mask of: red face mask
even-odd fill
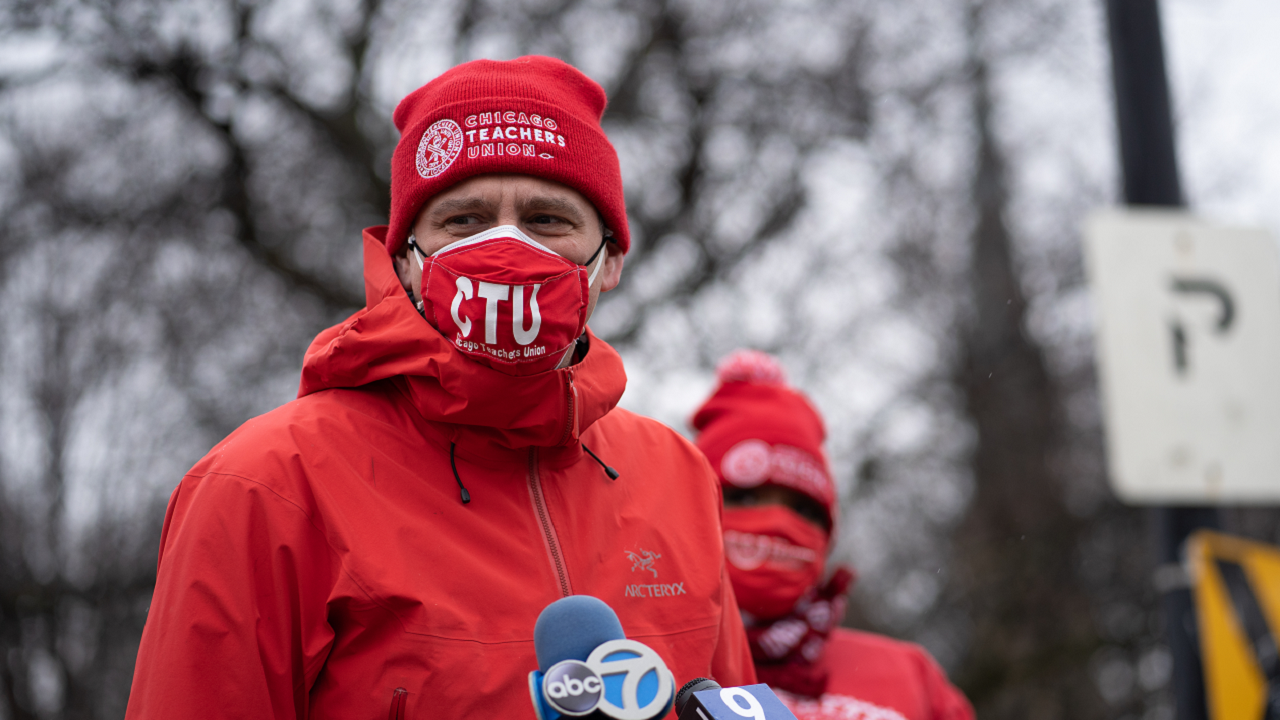
[[[780,505],[742,508],[726,508],[724,512],[724,539],[728,573],[741,609],[760,619],[776,618],[789,612],[805,591],[817,584],[823,574],[828,543],[827,534],[791,509]]]
[[[422,310],[425,318],[465,355],[509,375],[525,376],[555,368],[585,330],[590,288],[603,264],[602,243],[585,268],[563,257],[525,235],[515,226],[503,225],[443,247],[424,261],[412,235],[409,240],[422,271]]]

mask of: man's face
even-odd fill
[[[472,177],[431,198],[420,212],[412,229],[419,248],[429,255],[456,241],[501,225],[514,225],[534,240],[573,262],[584,265],[600,245],[604,230],[596,209],[580,192],[557,182],[531,176],[514,174],[494,174]],[[600,292],[607,292],[619,284],[624,256],[616,243],[608,242],[601,252],[605,253],[604,266],[590,289],[588,319],[594,310]],[[422,273],[407,246],[393,259],[402,285],[417,298],[421,298]]]

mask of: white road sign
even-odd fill
[[[1098,319],[1097,354],[1103,399],[1109,470],[1113,490],[1126,502],[1144,504],[1277,502],[1280,498],[1280,254],[1272,237],[1263,230],[1214,226],[1177,211],[1113,211],[1095,213],[1087,222],[1085,237],[1087,267]]]

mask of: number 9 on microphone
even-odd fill
[[[767,720],[762,706],[756,698],[741,687],[722,688],[719,694],[721,699],[731,711],[739,715],[757,720]],[[740,701],[744,703],[745,707],[739,704]]]
[[[795,715],[781,702],[773,691],[764,683],[750,686],[724,688],[716,687],[694,692],[680,711],[679,720],[739,720],[744,717],[753,720],[795,720]]]

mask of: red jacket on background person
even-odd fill
[[[188,472],[171,496],[162,532],[156,588],[142,636],[127,718],[534,718],[526,675],[536,668],[533,627],[545,605],[570,594],[593,594],[615,609],[628,636],[655,648],[679,681],[709,675],[730,686],[755,681],[749,650],[724,565],[719,493],[714,474],[699,451],[669,428],[615,407],[627,380],[619,355],[584,328],[597,296],[617,284],[628,239],[618,160],[598,124],[606,101],[599,86],[562,61],[530,56],[507,62],[477,61],[456,67],[407,97],[394,113],[402,135],[393,157],[391,225],[364,232],[365,309],[319,335],[306,353],[298,399],[242,425]]]
[[[844,628],[835,628],[829,637],[820,661],[829,672],[826,691],[817,699],[787,694],[781,689],[779,694],[800,720],[972,720],[974,713],[966,698],[949,682],[944,672],[922,647],[881,635]]]
[[[854,575],[842,567],[825,577],[825,560],[838,518],[835,488],[822,446],[826,434],[822,419],[805,397],[787,384],[781,366],[771,357],[760,352],[740,351],[727,357],[718,368],[719,386],[693,417],[698,447],[704,451],[719,476],[725,496],[724,524],[727,567],[742,612],[759,679],[770,684],[800,720],[973,720],[972,707],[923,648],[883,636],[837,627],[844,613],[846,591]]]

